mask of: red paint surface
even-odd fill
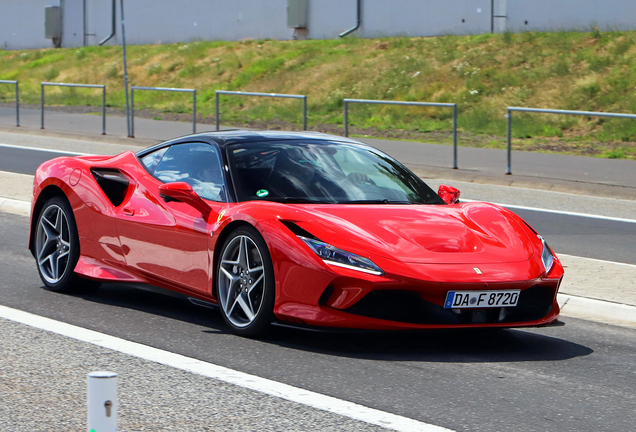
[[[550,274],[545,275],[541,261],[541,241],[514,213],[492,204],[468,203],[446,205],[343,205],[283,204],[265,201],[237,203],[204,202],[210,211],[204,216],[203,207],[179,202],[166,202],[158,195],[161,182],[147,173],[132,152],[126,152],[117,156],[58,158],[40,165],[35,177],[33,206],[37,206],[42,192],[48,188],[58,188],[66,195],[74,211],[80,237],[81,259],[74,271],[93,280],[146,282],[214,302],[213,293],[215,250],[219,237],[229,225],[238,222],[255,226],[267,243],[273,260],[276,284],[275,314],[280,320],[321,326],[384,329],[479,326],[484,324],[452,325],[411,324],[364,317],[343,312],[373,290],[403,290],[416,292],[426,301],[442,306],[448,290],[469,290],[517,288],[523,291],[537,285],[549,287],[554,296],[552,312],[538,321],[485,325],[492,327],[510,327],[546,324],[555,320],[560,312],[555,297],[563,269],[557,258]],[[280,221],[291,221],[327,243],[370,259],[386,272],[382,277],[326,264]],[[111,168],[119,170],[130,182],[122,204],[114,207],[90,173],[91,168]],[[328,286],[335,287],[326,304],[319,305],[319,299]],[[473,267],[478,267],[483,274],[476,274]],[[32,213],[32,223],[39,216]]]

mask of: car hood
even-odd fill
[[[454,205],[302,205],[303,211],[313,221],[307,228],[316,223],[355,244],[370,254],[409,263],[502,263],[528,261],[535,251],[525,231],[507,210],[492,204],[482,203],[463,203]],[[338,246],[337,238],[329,239],[321,239]]]

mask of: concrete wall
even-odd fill
[[[430,36],[446,34],[472,34],[490,32],[490,18],[491,0],[389,0],[363,0],[361,9],[362,25],[354,34],[358,37],[407,36]],[[321,39],[337,38],[339,34],[356,25],[356,0],[310,0],[308,34],[308,38]]]
[[[45,39],[44,18],[45,14],[44,7],[49,5],[58,6],[60,0],[2,0],[0,3],[0,48],[9,50],[53,47],[51,40]]]
[[[601,30],[631,30],[636,29],[636,1],[628,0],[507,0],[507,13],[508,17],[506,25],[509,31],[517,32],[534,30],[538,31],[551,30],[549,31],[570,30],[588,31],[596,26]]]
[[[248,38],[265,38],[285,40],[293,38],[294,29],[287,28],[287,0],[186,0],[162,2],[160,7],[158,0],[137,0],[133,2],[125,2],[124,6],[127,44],[147,44],[185,42],[196,39],[211,40],[238,40]],[[90,43],[97,43],[111,33],[111,2],[102,0],[87,0],[89,11],[89,32],[97,35],[89,37]],[[117,1],[117,19],[116,38],[108,42],[120,44],[121,31],[119,1]]]
[[[362,26],[353,34],[358,37],[402,36],[430,36],[450,34],[477,34],[491,32],[493,10],[490,6],[494,3],[494,14],[505,16],[494,20],[494,31],[561,30],[588,30],[597,24],[601,30],[614,29],[636,29],[636,0],[493,0],[362,0]],[[131,0],[125,1],[126,35],[128,44],[144,44],[185,42],[196,39],[211,40],[231,40],[267,38],[284,40],[298,38],[331,39],[356,24],[356,0],[309,0],[307,29],[298,30],[287,28],[287,0]],[[86,14],[86,40],[89,45],[95,45],[111,33],[112,0],[0,0],[0,47],[7,49],[42,48],[52,46],[52,42],[44,38],[44,5],[59,5],[63,7],[63,30],[62,45],[66,47],[81,47],[85,41],[83,18]],[[117,0],[116,35],[109,44],[121,44],[120,1]]]

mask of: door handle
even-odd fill
[[[124,208],[123,211],[124,215],[130,216],[134,216],[135,212],[135,210],[131,208]]]

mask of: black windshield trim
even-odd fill
[[[237,202],[256,201],[269,201],[282,203],[315,204],[340,204],[363,205],[383,204],[404,205],[421,205],[446,204],[422,179],[394,158],[375,148],[361,143],[340,142],[333,140],[300,138],[292,140],[279,140],[253,141],[228,145],[225,152],[230,170],[231,183]],[[339,147],[345,147],[367,152],[384,161],[390,169],[395,170],[403,179],[403,184],[411,191],[406,194],[409,201],[396,200],[392,197],[375,199],[351,200],[351,196],[343,197],[341,201],[338,195],[323,198],[318,196],[299,197],[289,196],[271,196],[271,188],[265,188],[261,191],[265,193],[270,192],[270,196],[255,196],[253,191],[242,190],[238,179],[247,174],[240,174],[240,170],[247,170],[264,171],[269,168],[257,165],[242,167],[238,163],[243,161],[239,155],[237,160],[236,157],[243,152],[234,153],[238,150],[253,150],[265,152],[261,154],[269,156],[272,152],[280,151],[281,145],[293,147],[304,147],[314,145],[321,145]],[[267,171],[251,178],[266,177],[269,171]],[[245,162],[250,163],[248,158]]]

